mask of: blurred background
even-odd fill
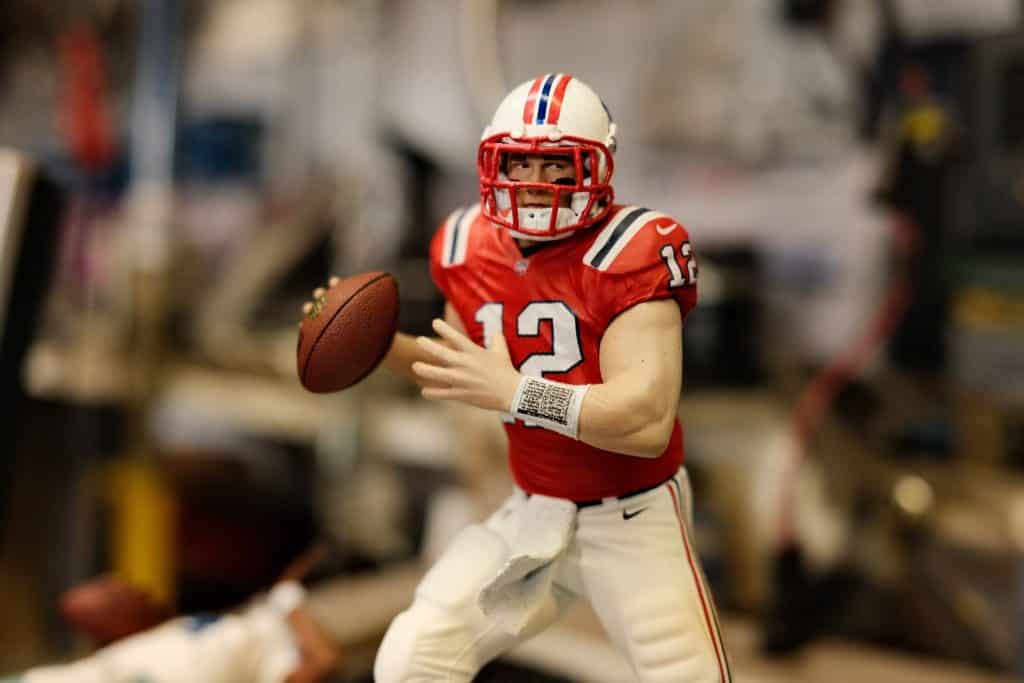
[[[7,395],[0,430],[0,673],[81,655],[95,647],[58,609],[65,591],[99,575],[115,574],[183,613],[226,609],[265,589],[296,556],[316,543],[330,550],[310,577],[319,614],[344,649],[337,680],[368,681],[372,654],[389,620],[410,601],[416,578],[457,528],[488,513],[509,490],[499,421],[491,415],[421,401],[415,389],[383,370],[341,395],[312,395],[297,383],[294,353],[301,305],[330,275],[389,269],[401,283],[401,329],[422,334],[444,305],[427,274],[428,239],[449,210],[476,201],[475,144],[504,92],[539,73],[570,72],[601,92],[620,128],[615,189],[620,202],[656,207],[685,223],[701,258],[700,305],[686,324],[684,390],[680,406],[696,498],[696,539],[721,615],[737,681],[1000,681],[1024,678],[1024,31],[1019,0],[631,0],[4,0],[0,13],[0,390]],[[583,606],[561,625],[484,671],[479,680],[624,682],[630,678]]]

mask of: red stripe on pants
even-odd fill
[[[707,600],[705,596],[700,576],[696,566],[686,532],[684,521],[682,517],[680,503],[671,483],[666,485],[672,498],[687,558],[697,589],[706,624],[710,635],[715,652],[722,683],[728,683],[731,679],[727,676],[720,645],[720,636],[713,621]]]

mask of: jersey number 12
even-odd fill
[[[577,317],[564,301],[536,301],[526,305],[516,318],[516,332],[521,337],[536,337],[540,335],[540,323],[546,319],[552,324],[552,347],[550,352],[530,354],[521,364],[518,370],[525,375],[540,377],[547,373],[566,373],[583,361],[583,356],[579,338]],[[483,326],[484,339],[487,344],[495,333],[502,331],[504,304],[499,302],[492,302],[481,305],[474,317],[476,322]],[[505,423],[515,421],[510,414],[501,414]]]

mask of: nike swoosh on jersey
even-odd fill
[[[657,233],[664,236],[669,234],[676,229],[680,227],[679,223],[674,223],[666,227],[656,226]]]

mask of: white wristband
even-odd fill
[[[584,396],[591,385],[576,385],[561,383],[538,377],[524,376],[520,381],[511,403],[510,411],[513,416],[574,439],[578,439],[579,419]]]

